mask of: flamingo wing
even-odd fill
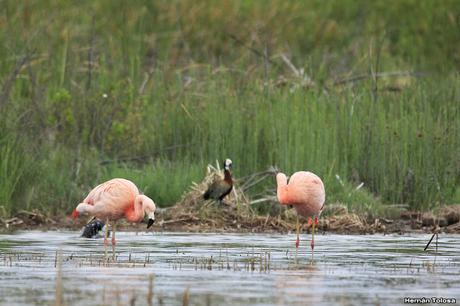
[[[113,179],[111,180],[99,185],[92,190],[85,199],[83,203],[93,206],[92,210],[92,214],[99,218],[103,218],[118,219],[124,215],[127,210],[134,208],[134,200],[137,194],[139,194],[137,187],[130,181],[123,179]]]
[[[300,171],[293,174],[290,179],[289,184],[289,191],[293,204],[301,204],[301,206],[305,206],[304,209],[315,213],[319,212],[323,207],[325,200],[325,192],[323,183],[320,178],[316,175],[310,172]]]

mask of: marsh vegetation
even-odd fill
[[[91,187],[112,177],[124,177],[132,180],[161,207],[169,206],[178,201],[193,181],[200,182],[206,174],[206,164],[229,157],[234,161],[234,176],[239,179],[274,166],[288,173],[301,169],[309,169],[322,177],[326,187],[328,203],[341,202],[353,210],[380,214],[388,203],[406,204],[410,209],[435,210],[444,204],[459,203],[460,93],[460,23],[460,3],[456,1],[322,1],[271,1],[269,5],[262,1],[87,1],[76,4],[53,1],[4,1],[0,5],[0,214],[7,216],[22,209],[38,209],[49,214],[68,213]],[[274,181],[266,180],[249,191],[248,197],[256,198],[274,186]],[[254,208],[264,213],[268,207],[260,203]]]

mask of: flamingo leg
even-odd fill
[[[298,248],[300,243],[300,237],[299,239],[300,231],[299,218],[297,215],[296,224],[296,245],[295,243],[296,247],[296,252]]]
[[[105,258],[107,262],[108,260],[108,255],[107,251],[108,241],[108,232],[109,220],[108,218],[106,219],[105,228],[104,244],[104,248]]]
[[[116,222],[113,222],[112,229],[112,259],[115,260],[115,249],[116,241],[115,237],[116,227]]]
[[[314,241],[315,227],[318,223],[318,219],[316,216],[315,219],[313,223],[312,224],[312,235],[311,246],[312,254],[312,258],[311,262],[313,263],[314,255],[314,245],[315,245]]]

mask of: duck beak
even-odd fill
[[[151,227],[155,221],[155,219],[153,219],[149,218],[147,226],[147,229]]]

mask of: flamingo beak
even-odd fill
[[[155,219],[153,219],[149,218],[147,226],[147,229],[151,227],[155,221]]]

